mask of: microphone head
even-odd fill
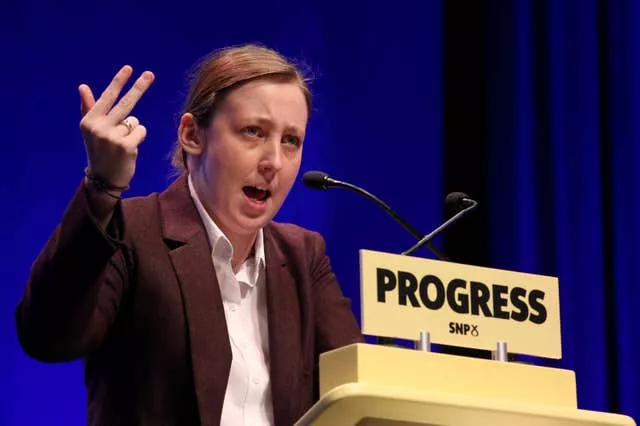
[[[326,190],[329,186],[329,175],[323,172],[319,171],[308,171],[303,174],[302,180],[304,184],[308,187],[312,189],[319,190]]]
[[[452,192],[447,195],[445,199],[445,205],[448,211],[458,211],[468,207],[476,203],[475,201],[469,198],[467,194],[460,192]]]

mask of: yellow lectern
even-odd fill
[[[320,358],[320,399],[295,425],[332,425],[408,426],[413,425],[450,426],[594,426],[598,425],[635,426],[634,420],[627,416],[578,409],[575,375],[573,371],[511,362],[500,351],[508,346],[513,352],[555,358],[560,356],[559,313],[557,279],[519,273],[362,250],[361,255],[362,333],[390,337],[404,337],[409,333],[417,338],[419,329],[423,340],[419,350],[367,344],[356,344],[322,354]],[[491,338],[495,338],[496,360],[488,360],[428,352],[430,340],[439,343],[490,349]],[[424,335],[430,336],[425,345]]]

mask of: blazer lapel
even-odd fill
[[[164,239],[170,249],[170,257],[180,284],[186,316],[195,389],[202,426],[219,424],[232,358],[222,299],[211,257],[211,248],[199,215],[189,193],[186,176],[182,176],[160,196],[160,206],[162,214]]]
[[[270,372],[275,424],[292,424],[296,419],[290,418],[296,397],[298,378],[300,372],[301,354],[300,342],[301,336],[299,297],[295,281],[286,262],[285,256],[272,237],[267,225],[264,233],[265,241],[267,308],[269,338]]]

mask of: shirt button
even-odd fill
[[[237,306],[235,305],[230,305],[230,310],[235,312],[237,308]]]
[[[258,378],[254,378],[253,381],[254,384],[258,385],[260,382]]]

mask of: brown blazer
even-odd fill
[[[103,233],[92,218],[83,185],[77,190],[60,224],[33,265],[30,278],[16,314],[19,339],[25,352],[42,361],[57,362],[83,358],[85,362],[85,379],[88,395],[88,423],[92,425],[218,425],[232,357],[220,292],[211,258],[211,250],[206,232],[188,191],[186,178],[181,177],[163,193],[128,199],[119,204],[108,234]],[[293,225],[272,223],[264,229],[271,382],[275,424],[292,425],[317,399],[317,359],[321,352],[363,340],[348,301],[343,295],[325,253],[324,242],[320,235]]]

